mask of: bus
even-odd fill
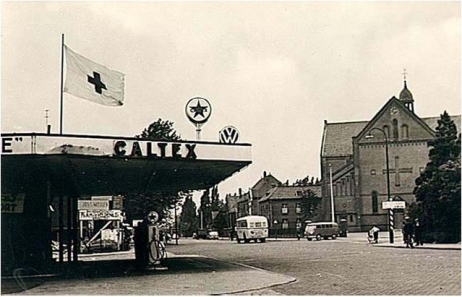
[[[243,240],[246,244],[252,240],[256,242],[259,240],[261,243],[265,242],[268,235],[268,221],[266,217],[262,216],[251,215],[249,216],[241,217],[236,220],[236,232],[237,242],[239,243]]]
[[[310,241],[314,238],[317,240],[326,239],[330,238],[334,240],[339,236],[339,228],[337,223],[333,222],[317,222],[315,223],[310,223],[306,225],[305,230],[305,237],[306,237],[308,241]]]

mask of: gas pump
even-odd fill
[[[146,218],[135,227],[135,234],[134,238],[135,248],[135,257],[138,268],[157,269],[161,269],[162,260],[166,254],[163,236],[160,231],[159,225],[157,223],[159,216],[157,212],[151,211]]]

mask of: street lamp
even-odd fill
[[[333,187],[332,172],[332,168],[331,164],[329,164],[330,182],[330,187],[331,205],[331,218],[332,222],[335,222],[335,217],[334,204]]]
[[[385,146],[386,166],[387,189],[387,195],[388,201],[391,201],[390,188],[389,164],[388,142],[388,138],[387,133],[383,130],[379,128],[373,127],[366,136],[366,140],[367,139],[373,138],[373,135],[370,133],[375,130],[379,131],[383,134],[385,141]],[[393,209],[390,208],[388,211],[389,217],[389,241],[390,243],[394,243],[394,228],[393,213]]]

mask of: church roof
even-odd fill
[[[358,135],[370,121],[359,121],[357,122],[351,122],[329,123],[325,122],[321,151],[321,157],[333,157],[348,156],[353,154],[353,149],[352,138]],[[426,117],[420,119],[433,130],[435,130],[437,126],[437,122],[440,118],[440,116],[434,117]],[[451,116],[459,132],[461,131],[461,115]]]
[[[321,157],[338,156],[347,156],[352,154],[353,150],[352,137],[358,135],[368,123],[368,121],[361,121],[357,122],[352,122],[330,123],[325,122],[322,144],[321,151]]]
[[[438,125],[438,121],[440,118],[440,116],[436,116],[438,117],[431,117],[421,118],[431,129],[435,130]],[[458,115],[452,116],[450,114],[451,120],[453,120],[459,133],[461,132],[461,115]]]

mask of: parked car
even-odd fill
[[[207,234],[208,234],[206,230],[207,229],[198,229],[198,232],[193,234],[193,239],[207,239]]]
[[[311,223],[306,226],[305,231],[305,236],[309,242],[313,239],[319,240],[323,239],[327,239],[330,238],[334,240],[338,237],[339,233],[339,228],[337,223],[333,222],[319,222],[315,223]]]
[[[217,240],[219,239],[219,235],[217,231],[209,231],[207,235],[207,239]]]

